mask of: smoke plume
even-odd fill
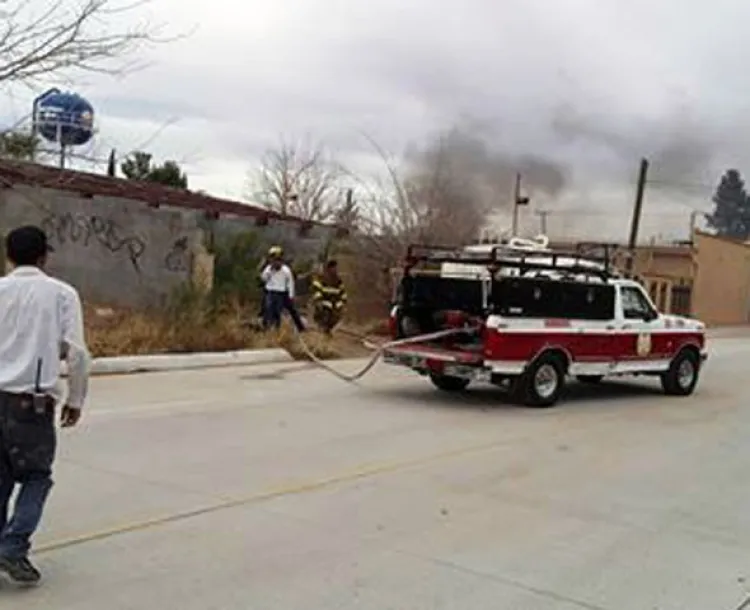
[[[719,149],[719,138],[687,112],[678,108],[666,118],[631,120],[617,122],[602,116],[585,116],[570,106],[561,106],[557,111],[552,122],[552,129],[563,142],[584,144],[606,150],[609,154],[614,156],[621,170],[633,172],[640,158],[645,156],[650,162],[650,188],[673,193],[682,193],[693,188],[694,183],[704,181],[713,174],[714,166]]]
[[[410,166],[423,172],[426,168],[449,167],[451,174],[462,179],[476,194],[477,205],[485,211],[511,206],[517,172],[522,174],[524,192],[531,195],[541,193],[553,199],[559,196],[567,187],[570,169],[553,159],[542,156],[524,154],[514,155],[495,149],[490,141],[469,128],[456,127],[438,134],[423,145],[412,145],[407,151],[407,160]]]

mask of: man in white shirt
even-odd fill
[[[274,246],[269,249],[267,258],[262,264],[263,269],[260,277],[263,288],[261,314],[265,328],[273,327],[277,329],[280,325],[281,317],[284,310],[288,311],[297,330],[301,332],[307,330],[294,302],[295,294],[295,285],[294,276],[289,265],[284,262],[283,249],[279,246]],[[268,284],[270,280],[274,285],[274,294],[269,297]],[[270,310],[265,311],[269,303],[273,303]]]
[[[46,275],[43,269],[50,251],[44,231],[35,226],[24,226],[10,232],[6,239],[6,254],[15,269],[0,280],[0,422],[0,572],[18,585],[36,585],[42,576],[28,559],[32,537],[40,523],[45,503],[53,484],[51,477],[56,448],[55,407],[63,398],[60,380],[60,360],[65,358],[69,371],[68,393],[61,410],[61,424],[64,428],[76,426],[87,394],[90,357],[85,344],[81,301],[77,292],[72,286]],[[10,499],[17,487],[17,493],[12,518],[9,514]]]
[[[279,328],[283,311],[287,308],[288,299],[294,299],[295,293],[294,278],[291,269],[284,262],[278,251],[272,250],[269,262],[260,274],[265,287],[264,327]]]

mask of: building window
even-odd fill
[[[691,315],[691,299],[692,291],[690,286],[673,286],[672,291],[672,302],[671,313],[678,315],[686,316]]]
[[[659,303],[658,307],[660,311],[666,312],[668,307],[668,282],[664,281],[660,282],[659,299]]]

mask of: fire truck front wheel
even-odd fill
[[[533,362],[525,372],[518,380],[518,396],[525,405],[535,407],[550,407],[556,404],[563,390],[565,382],[565,358],[554,353],[549,353],[543,355]]]
[[[673,359],[669,368],[661,377],[661,381],[664,392],[668,395],[677,396],[686,396],[692,394],[697,384],[698,380],[700,365],[700,358],[697,350],[689,348],[685,348]]]
[[[431,374],[430,378],[433,384],[439,389],[448,392],[459,392],[464,390],[468,387],[470,380],[458,377],[449,376],[445,375]]]

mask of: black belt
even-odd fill
[[[6,400],[10,403],[24,409],[29,408],[34,408],[34,393],[14,393],[0,390],[0,397]],[[56,403],[55,398],[45,393],[45,410],[54,410]]]

